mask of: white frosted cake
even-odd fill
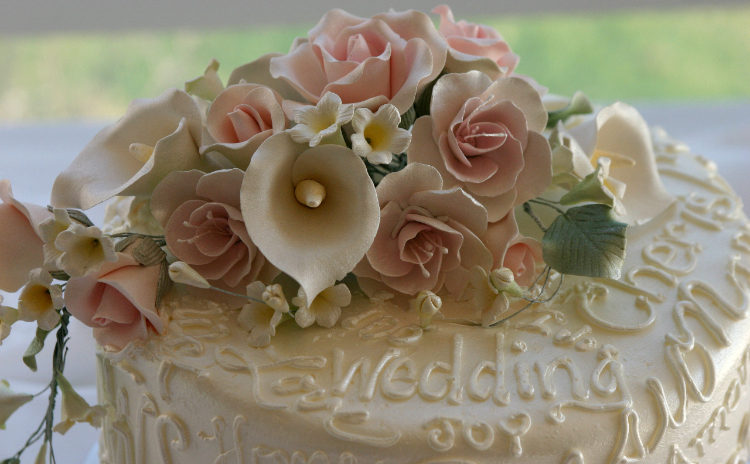
[[[39,325],[23,361],[33,370],[47,334],[56,333],[48,412],[27,443],[2,464],[17,464],[29,445],[43,443],[37,462],[54,461],[52,437],[83,421],[101,428],[100,459],[103,464],[441,464],[742,463],[750,453],[750,229],[740,200],[716,172],[715,164],[657,130],[654,135],[636,109],[619,102],[596,109],[584,95],[558,96],[515,70],[518,58],[494,28],[455,20],[449,8],[441,5],[439,28],[425,13],[392,11],[363,19],[337,9],[330,12],[285,54],[269,54],[234,70],[225,84],[213,59],[203,75],[156,98],[133,101],[124,117],[100,132],[56,179],[49,208],[18,202],[7,180],[0,181],[0,291],[20,291],[18,308],[0,306],[0,343],[19,320]],[[98,344],[99,405],[88,405],[64,377],[70,316],[91,327]],[[0,382],[0,423],[31,398]],[[83,211],[108,201],[106,224],[96,227]],[[56,404],[61,404],[61,423],[53,424]]]
[[[704,157],[684,153],[659,155],[661,177],[679,200],[645,225],[629,228],[627,253],[621,281],[569,277],[555,299],[492,328],[475,327],[462,316],[471,310],[455,302],[443,304],[444,317],[422,330],[417,314],[387,301],[369,300],[357,292],[336,327],[300,329],[292,320],[279,326],[270,347],[249,348],[248,334],[237,325],[237,312],[215,303],[191,297],[175,298],[164,307],[171,320],[164,336],[156,335],[115,355],[100,354],[100,397],[115,412],[107,417],[101,439],[101,462],[232,463],[450,463],[479,464],[505,462],[532,463],[742,463],[748,458],[750,439],[750,326],[748,296],[750,230],[739,200]]]

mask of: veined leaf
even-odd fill
[[[543,258],[546,263],[557,271],[565,274],[603,278],[619,279],[624,261],[626,244],[626,234],[627,224],[616,221],[613,216],[611,207],[599,204],[593,204],[572,208],[562,214],[552,223],[542,239]]]

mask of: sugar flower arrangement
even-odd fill
[[[532,79],[514,72],[519,59],[495,29],[456,20],[447,5],[432,11],[441,17],[437,28],[428,15],[416,11],[390,12],[363,19],[337,9],[329,12],[285,54],[269,54],[234,70],[225,86],[218,74],[219,62],[212,60],[203,75],[154,99],[134,100],[121,120],[99,132],[54,183],[50,207],[22,203],[13,196],[9,180],[0,181],[0,270],[0,290],[20,293],[18,308],[0,306],[0,344],[18,321],[36,322],[39,330],[23,360],[31,369],[48,333],[56,330],[55,370],[50,385],[50,411],[58,390],[62,391],[63,422],[53,427],[51,412],[20,452],[2,463],[18,463],[21,453],[36,440],[45,441],[38,462],[44,462],[53,431],[64,433],[75,421],[98,425],[106,411],[83,402],[63,376],[67,324],[71,315],[91,327],[99,345],[112,352],[166,329],[169,316],[161,311],[161,301],[171,292],[196,292],[238,310],[237,323],[247,331],[250,346],[268,346],[283,320],[294,319],[299,326],[334,327],[357,286],[370,297],[404,301],[419,314],[421,325],[428,325],[445,300],[468,301],[466,318],[489,328],[530,305],[548,300],[547,283],[566,274],[618,279],[624,258],[627,226],[651,219],[670,198],[657,176],[648,126],[633,108],[619,102],[595,112],[583,93],[567,98],[551,95]],[[31,396],[14,393],[5,382],[0,387],[0,425]],[[107,223],[97,228],[82,211],[109,201]]]

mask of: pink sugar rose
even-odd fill
[[[482,242],[481,238],[487,229],[487,214],[485,209],[461,189],[443,190],[443,183],[439,173],[434,167],[416,163],[386,176],[376,188],[381,211],[379,228],[375,240],[364,258],[353,271],[367,287],[367,279],[378,281],[401,293],[411,295],[426,290],[437,292],[444,286],[456,299],[462,295],[469,280],[469,270],[478,265],[487,270],[492,267],[492,254]]]
[[[279,272],[269,263],[250,238],[241,212],[240,191],[245,173],[238,169],[218,171],[208,174],[198,171],[173,172],[162,181],[154,191],[151,204],[152,212],[164,227],[167,246],[178,259],[185,262],[213,285],[244,294],[246,285],[258,280],[269,283]]]
[[[209,134],[217,143],[202,148],[201,152],[218,151],[237,167],[244,170],[250,164],[250,159],[262,142],[272,135],[286,129],[288,122],[281,107],[282,97],[275,91],[259,84],[237,84],[230,86],[219,94],[208,109],[206,127]]]
[[[330,91],[339,95],[344,103],[376,110],[385,103],[392,103],[403,115],[412,104],[419,90],[436,78],[443,69],[446,60],[447,46],[428,16],[417,11],[395,12],[379,14],[370,19],[359,18],[341,10],[335,9],[328,12],[314,28],[309,31],[307,38],[298,39],[288,55],[275,57],[270,60],[270,69],[272,77],[283,79],[293,86],[307,101],[316,104],[325,93]]]
[[[147,340],[149,327],[163,335],[165,328],[155,305],[160,270],[160,266],[145,267],[139,264],[130,254],[120,252],[116,263],[106,262],[98,272],[84,277],[70,279],[65,290],[65,305],[70,313],[86,325],[93,328],[94,337],[101,346],[110,346],[120,350],[133,340]]]
[[[450,8],[444,4],[435,8],[432,12],[441,15],[439,31],[448,44],[448,56],[445,69],[454,73],[475,70],[482,71],[493,79],[511,74],[519,62],[519,57],[511,51],[510,47],[496,30],[489,26],[471,23],[464,20],[456,22]]]
[[[43,241],[41,240],[38,225],[45,219],[52,216],[52,213],[42,206],[20,202],[13,197],[10,180],[0,180],[0,246],[0,291],[15,292],[25,284],[29,277],[29,272],[44,265]]]
[[[487,208],[490,222],[498,221],[507,215],[514,206],[541,195],[550,183],[552,174],[550,145],[541,132],[546,128],[547,116],[539,95],[530,84],[519,78],[508,77],[493,81],[482,72],[472,71],[467,73],[444,75],[434,86],[431,104],[431,116],[423,116],[416,121],[412,131],[412,141],[408,151],[408,161],[426,164],[436,167],[442,176],[446,188],[461,187]]]
[[[515,282],[522,287],[529,287],[537,277],[536,268],[537,263],[543,263],[541,243],[533,238],[519,235],[509,244],[502,263],[502,267],[506,267],[512,271],[514,275]]]

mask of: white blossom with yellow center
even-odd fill
[[[53,278],[50,273],[40,268],[31,271],[28,282],[21,292],[19,297],[18,318],[23,321],[30,322],[36,321],[41,329],[51,331],[56,326],[60,319],[60,314],[56,311],[63,308],[64,304],[62,289],[59,285],[52,285]]]
[[[43,249],[44,253],[44,265],[46,269],[51,270],[59,269],[57,261],[63,253],[55,247],[55,242],[59,234],[71,228],[74,224],[66,210],[62,208],[54,208],[53,212],[53,216],[42,221],[39,225],[39,230],[41,238],[44,243]]]
[[[55,247],[62,252],[57,261],[58,268],[63,270],[72,277],[81,277],[99,271],[104,262],[117,262],[117,257],[113,242],[109,237],[105,237],[100,229],[96,227],[85,227],[75,223],[71,228],[60,233],[55,241]]]
[[[359,156],[366,158],[371,164],[387,164],[391,162],[393,154],[405,153],[411,141],[411,133],[398,127],[400,122],[400,115],[396,107],[390,104],[382,105],[374,115],[368,108],[360,108],[355,111],[352,121],[352,125],[355,131],[351,138],[353,151]]]
[[[11,327],[18,319],[18,310],[12,307],[2,306],[3,298],[0,294],[0,345],[2,345],[2,341],[8,337],[11,331]]]
[[[61,407],[61,422],[56,425],[52,430],[63,435],[76,423],[81,423],[85,422],[97,428],[101,427],[103,420],[106,415],[106,411],[103,406],[99,405],[91,406],[75,391],[69,381],[58,371],[56,373],[56,380],[62,394]]]
[[[294,120],[297,124],[289,131],[293,140],[298,143],[308,143],[311,148],[323,143],[330,143],[345,145],[341,131],[341,126],[351,121],[354,113],[354,106],[350,104],[342,104],[341,98],[335,93],[327,92],[315,106],[307,105],[295,110]]]
[[[301,286],[298,292],[298,296],[292,299],[292,304],[300,307],[295,314],[295,320],[302,327],[308,327],[314,323],[327,328],[333,327],[338,320],[341,314],[341,307],[348,306],[351,302],[351,292],[345,284],[338,284],[324,290],[318,294],[309,306],[307,306],[307,299]]]
[[[283,321],[284,315],[289,312],[289,306],[284,296],[280,284],[265,286],[261,281],[256,281],[247,286],[247,295],[257,301],[251,300],[243,307],[238,316],[237,321],[240,326],[249,332],[248,344],[255,347],[264,347],[270,345],[271,339],[276,334],[276,327]]]

